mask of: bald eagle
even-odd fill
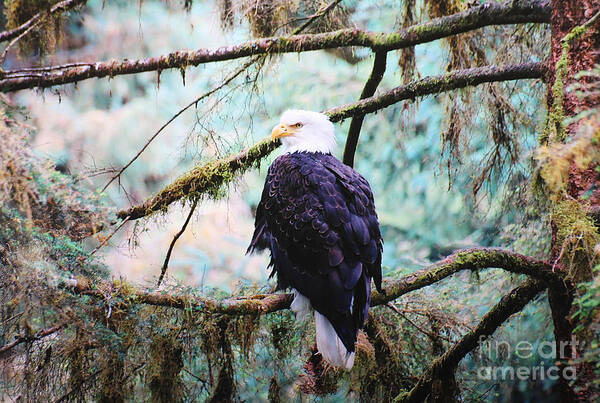
[[[272,276],[277,273],[277,289],[292,289],[294,297],[291,307],[298,319],[304,319],[314,310],[317,348],[327,362],[335,366],[350,369],[353,365],[358,331],[363,327],[369,310],[372,278],[377,289],[381,292],[381,256],[383,243],[374,204],[373,195],[368,182],[355,170],[345,165],[331,154],[336,143],[334,127],[326,115],[312,111],[288,110],[281,117],[280,122],[272,131],[272,138],[281,140],[284,151],[269,168],[261,200],[256,211],[255,230],[248,251],[268,249],[271,255]]]

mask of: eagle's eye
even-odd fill
[[[297,123],[292,126],[296,128],[300,128],[304,125],[300,122]]]

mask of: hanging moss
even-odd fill
[[[282,359],[289,356],[296,341],[294,333],[296,325],[292,312],[277,312],[266,318],[267,324],[267,329],[269,330],[270,340],[275,350],[278,359]]]
[[[41,57],[55,51],[60,37],[62,25],[64,21],[63,17],[59,16],[44,16],[35,28],[25,36],[18,41],[21,56],[24,58],[31,56]],[[47,11],[57,1],[49,0],[11,0],[4,3],[4,12],[7,23],[7,28],[12,29],[17,27],[26,22],[38,13]]]
[[[256,340],[257,334],[260,324],[260,315],[245,315],[239,317],[235,320],[233,332],[233,336],[235,340],[240,347],[243,355],[248,358]]]
[[[177,332],[172,332],[167,335],[159,335],[154,338],[150,347],[150,358],[148,366],[147,375],[149,379],[149,386],[153,402],[161,403],[178,402],[183,400],[183,384],[180,377],[180,373],[183,366],[183,348],[177,337]]]
[[[594,222],[586,213],[584,206],[574,200],[568,199],[558,203],[553,207],[552,218],[555,223],[557,228],[556,238],[556,245],[560,245],[560,252],[559,256],[562,264],[568,271],[571,278],[576,282],[589,279],[592,274],[592,269],[598,262],[598,255],[594,247],[600,242],[600,236]]]

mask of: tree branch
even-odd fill
[[[45,16],[68,11],[80,5],[86,4],[87,0],[65,0],[55,4],[47,11],[43,11],[36,14],[31,18],[20,26],[13,29],[0,32],[0,42],[7,41],[16,38],[35,25]]]
[[[500,268],[513,273],[524,274],[553,286],[564,281],[560,274],[553,272],[551,264],[533,258],[501,249],[485,248],[478,248],[458,252],[435,264],[393,281],[384,281],[385,296],[374,291],[371,300],[371,306],[383,305],[408,293],[433,284],[462,270],[479,270],[489,268]],[[75,280],[69,280],[65,287],[78,294],[88,295],[103,299],[110,294],[114,301],[118,296],[125,302],[183,309],[189,309],[220,314],[240,315],[269,313],[289,308],[293,298],[293,294],[269,294],[220,300],[190,295],[175,295],[163,292],[150,292],[130,286],[122,287],[122,283],[98,283],[82,277]]]
[[[327,110],[325,113],[335,122],[357,115],[371,113],[407,99],[413,100],[417,97],[473,86],[491,82],[508,81],[522,79],[535,79],[542,78],[546,70],[544,63],[533,62],[503,66],[487,66],[454,71],[443,75],[427,77],[398,87],[376,96]]]
[[[386,69],[387,51],[381,51],[376,53],[371,74],[368,79],[359,98],[360,100],[371,97],[373,96],[384,75]],[[354,158],[363,121],[365,114],[360,115],[356,115],[352,118],[347,137],[343,155],[343,163],[351,167],[354,167]]]
[[[461,70],[438,76],[428,77],[393,89],[379,95],[324,111],[329,116],[331,121],[336,122],[349,117],[371,113],[404,100],[490,82],[523,79],[542,78],[545,68],[543,63],[525,63],[500,67],[496,66],[490,66]],[[171,203],[181,199],[198,197],[202,193],[216,194],[216,190],[223,184],[230,182],[236,174],[240,174],[256,164],[276,148],[281,143],[265,139],[241,153],[197,167],[179,178],[156,195],[139,205],[122,210],[117,213],[118,218],[133,220],[150,215],[159,211],[165,211]]]
[[[166,55],[136,60],[128,60],[92,63],[60,69],[55,66],[25,72],[15,71],[6,71],[0,81],[0,91],[5,92],[38,87],[42,88],[77,82],[91,78],[113,77],[119,75],[135,74],[150,71],[160,71],[176,68],[184,68],[205,63],[229,60],[263,54],[299,52],[354,46],[367,47],[377,51],[386,51],[405,48],[492,25],[498,25],[524,23],[548,23],[550,18],[550,8],[547,0],[531,0],[529,1],[513,1],[505,4],[487,3],[456,14],[439,18],[388,34],[349,29],[317,34],[294,35],[289,37],[279,37],[265,38],[243,44],[210,49],[200,49],[193,51],[177,51]]]
[[[393,401],[402,403],[415,402],[423,402],[431,392],[431,385],[433,380],[443,378],[445,374],[453,371],[463,357],[477,346],[481,340],[491,335],[512,315],[520,311],[533,299],[547,287],[542,283],[531,279],[526,281],[506,295],[485,315],[476,327],[465,335],[452,347],[432,364],[420,378],[418,382],[410,392],[400,395]]]
[[[234,174],[241,174],[251,167],[258,164],[262,159],[280,145],[280,141],[273,141],[267,138],[240,153],[199,166],[179,178],[153,197],[140,204],[118,212],[117,216],[122,219],[135,220],[152,214],[159,211],[165,211],[171,203],[181,199],[198,198],[203,194],[218,195],[219,188],[224,184],[228,183],[234,178]]]
[[[0,347],[0,357],[1,357],[13,348],[22,343],[36,341],[53,334],[65,327],[66,323],[57,325],[38,331],[35,335],[29,336],[20,336],[16,337],[13,341],[4,345]]]
[[[499,268],[515,274],[523,274],[545,283],[550,287],[563,287],[566,282],[561,272],[555,271],[550,263],[517,253],[495,248],[474,248],[457,252],[435,264],[412,273],[392,282],[386,283],[385,294],[374,293],[372,297],[372,305],[378,305],[385,304],[398,298],[403,295],[415,290],[431,285],[462,270],[479,270],[487,268]]]

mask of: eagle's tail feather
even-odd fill
[[[292,288],[292,292],[294,296],[294,298],[291,304],[291,309],[295,314],[297,321],[302,322],[306,321],[308,319],[312,309],[311,305],[310,300],[296,290],[296,289]]]
[[[314,313],[315,319],[317,348],[325,360],[334,366],[343,367],[350,370],[354,364],[355,352],[348,352],[342,341],[337,334],[334,328],[328,319],[323,315],[316,311]]]

